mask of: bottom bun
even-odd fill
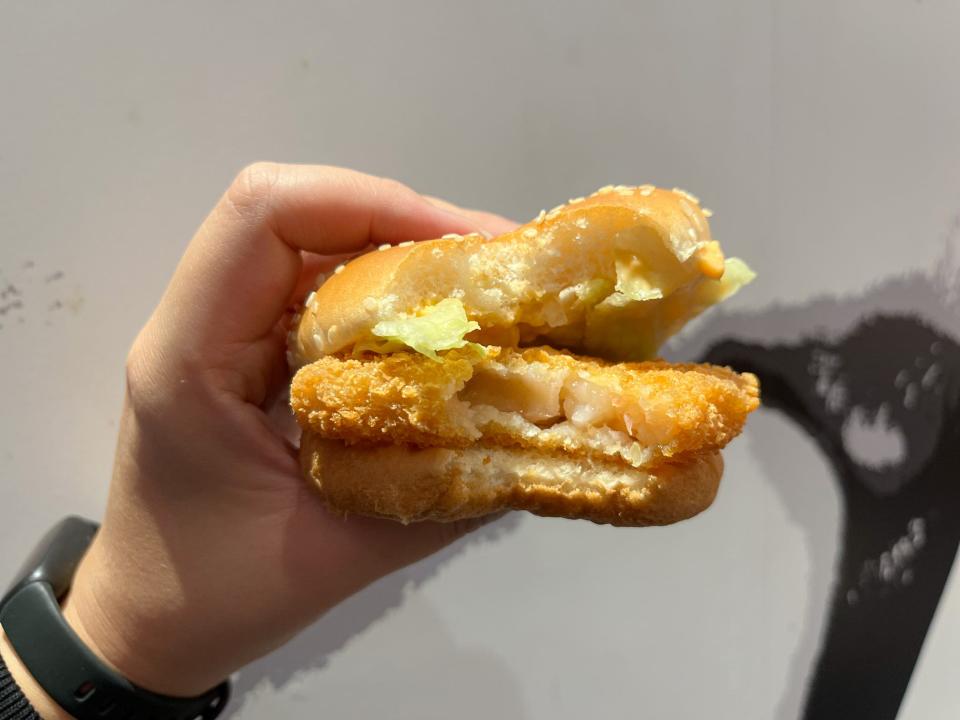
[[[405,523],[424,520],[449,521],[484,515],[502,510],[525,510],[538,515],[579,519],[620,526],[665,525],[694,516],[708,507],[715,498],[724,463],[718,451],[663,464],[645,472],[621,463],[507,447],[475,446],[461,449],[423,448],[401,445],[349,445],[305,432],[301,444],[301,461],[305,474],[314,481],[327,505],[337,512],[394,519]]]

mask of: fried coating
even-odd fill
[[[465,448],[477,442],[583,456],[615,458],[637,468],[653,466],[673,457],[719,450],[740,432],[748,414],[760,404],[756,377],[706,365],[688,365],[653,362],[615,364],[546,347],[520,349],[490,348],[485,356],[470,349],[448,351],[439,363],[420,354],[405,352],[349,358],[328,355],[299,370],[291,387],[291,405],[302,428],[325,438],[354,443],[388,443],[430,447]]]

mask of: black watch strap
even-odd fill
[[[97,526],[77,518],[68,518],[44,539],[48,546],[38,548],[39,562],[27,576],[13,587],[0,604],[0,621],[11,644],[25,666],[37,682],[58,705],[79,720],[211,720],[222,712],[229,695],[229,683],[225,682],[200,696],[189,698],[166,697],[140,688],[111,669],[89,650],[63,618],[58,601],[67,586],[62,577],[69,569],[70,576],[83,553],[65,552],[71,538],[83,537],[86,528],[88,544]]]
[[[20,688],[13,679],[1,656],[0,659],[0,720],[42,720],[24,695]]]

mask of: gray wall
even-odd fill
[[[714,231],[729,250],[752,261],[760,280],[733,301],[733,311],[770,306],[799,307],[817,297],[860,298],[883,280],[912,270],[949,294],[947,268],[960,248],[960,97],[956,91],[960,5],[936,0],[652,1],[610,2],[8,3],[0,23],[0,286],[15,285],[21,302],[0,315],[1,578],[10,576],[40,529],[67,511],[99,516],[106,495],[126,347],[149,313],[194,228],[240,166],[257,159],[340,164],[401,179],[421,190],[522,218],[608,183],[682,185],[715,210]],[[782,415],[764,409],[727,453],[727,475],[715,506],[694,522],[635,532],[516,515],[438,557],[382,581],[334,611],[290,645],[240,673],[236,718],[571,718],[583,716],[673,718],[796,718],[824,619],[842,512],[829,465],[815,445]],[[960,580],[954,572],[909,690],[900,718],[953,719],[960,713]],[[831,314],[801,321],[840,334],[857,318]],[[694,334],[676,352],[691,354],[704,343]],[[890,302],[912,310],[910,293]]]

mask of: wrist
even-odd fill
[[[4,667],[2,714],[36,717],[39,709],[48,720],[73,717],[214,718],[221,713],[229,696],[229,682],[214,683],[201,692],[191,692],[189,683],[180,690],[173,683],[179,674],[162,672],[164,666],[134,662],[137,656],[152,658],[151,647],[169,647],[182,658],[186,636],[180,633],[180,642],[163,642],[149,622],[142,622],[150,613],[125,613],[123,602],[151,596],[154,586],[149,582],[113,583],[107,570],[113,570],[113,577],[130,577],[130,570],[120,563],[129,554],[97,552],[97,524],[77,517],[66,517],[49,530],[33,550],[9,592],[0,601],[0,622],[4,633],[2,653],[13,672]],[[140,652],[144,637],[134,630],[139,627],[151,629],[154,643]],[[117,587],[119,592],[100,594],[100,589]],[[148,667],[161,668],[153,675],[146,671]]]
[[[72,720],[72,716],[61,708],[43,689],[36,681],[22,662],[2,628],[0,628],[0,654],[9,672],[11,677],[32,707],[43,720]]]
[[[191,697],[201,695],[223,679],[210,679],[176,658],[180,655],[178,650],[185,641],[180,632],[175,610],[161,616],[134,592],[137,583],[145,580],[104,557],[105,550],[97,538],[78,568],[71,590],[62,603],[64,619],[88,649],[110,668],[140,688],[170,697]]]

